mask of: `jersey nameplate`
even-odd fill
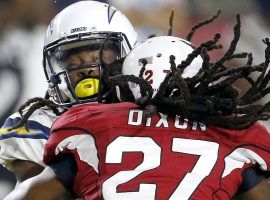
[[[129,125],[136,126],[143,126],[141,125],[148,127],[163,127],[165,128],[174,127],[177,129],[186,129],[190,126],[191,126],[191,130],[197,130],[198,128],[202,131],[206,131],[206,125],[202,123],[195,122],[189,123],[188,119],[185,119],[181,120],[181,117],[177,116],[175,117],[174,122],[168,120],[166,115],[160,113],[160,118],[158,122],[154,122],[153,123],[152,118],[148,118],[145,120],[143,120],[143,111],[141,110],[130,110],[129,112],[128,123]]]

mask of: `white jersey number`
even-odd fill
[[[159,167],[161,162],[161,156],[162,152],[161,147],[150,138],[148,137],[126,137],[120,136],[107,146],[106,157],[106,163],[122,163],[122,157],[124,152],[143,152],[143,162],[133,170],[127,171],[120,171],[108,179],[103,184],[103,191],[104,199],[131,200],[135,200],[144,199],[151,200],[155,199],[156,189],[156,184],[151,184],[141,183],[137,192],[117,192],[117,186],[118,186],[131,180],[143,172]],[[178,138],[174,138],[172,144],[172,151],[175,152],[183,153],[200,156],[198,160],[190,173],[187,173],[183,179],[176,188],[169,199],[172,200],[187,200],[192,194],[205,177],[209,175],[217,160],[219,144],[214,142]],[[194,176],[194,174],[200,174],[200,176]]]

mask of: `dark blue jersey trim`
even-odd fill
[[[43,134],[43,132],[41,132],[33,134],[34,133],[28,134],[19,134],[15,132],[8,132],[10,133],[0,135],[0,140],[12,138],[23,138],[38,139],[44,139],[48,140],[48,137]]]
[[[0,131],[0,140],[3,139],[11,138],[12,137],[23,138],[42,139],[48,139],[50,134],[50,128],[39,123],[40,122],[29,120],[27,123],[27,129],[30,131],[25,131],[27,130],[23,127],[13,130],[9,131],[8,129],[17,124],[21,119],[20,117],[17,117],[13,119],[12,118],[8,118],[4,124]]]

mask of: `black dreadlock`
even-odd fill
[[[191,29],[191,30],[186,37],[187,41],[191,41],[192,38],[197,29],[201,28],[203,26],[212,22],[220,15],[221,11],[220,8],[215,15],[210,18],[200,22],[194,25]]]
[[[168,34],[166,35],[171,36],[172,36],[173,30],[173,24],[174,14],[174,10],[171,10],[171,13],[169,17],[169,25]],[[148,39],[155,37],[156,37],[156,34],[152,34],[148,36]]]
[[[268,86],[270,78],[270,70],[267,71],[270,60],[270,42],[268,38],[264,39],[263,42],[266,46],[265,53],[265,61],[257,65],[252,65],[253,58],[251,53],[244,52],[239,54],[234,54],[238,42],[240,37],[240,30],[241,24],[240,19],[240,15],[236,15],[236,24],[234,28],[234,36],[228,49],[223,56],[214,63],[210,63],[209,51],[215,49],[221,34],[216,34],[214,39],[203,43],[189,54],[186,60],[182,61],[177,67],[173,54],[169,59],[171,66],[171,73],[169,73],[161,84],[155,97],[151,99],[151,94],[154,92],[149,83],[144,80],[141,76],[137,77],[133,75],[118,76],[110,79],[113,87],[119,87],[122,94],[123,81],[129,81],[138,84],[143,91],[139,105],[147,111],[145,117],[149,117],[159,112],[169,115],[178,115],[191,120],[203,122],[209,125],[213,125],[218,127],[236,130],[240,130],[248,128],[254,124],[257,120],[266,120],[270,118],[270,101],[263,105],[256,104],[258,100],[270,93],[270,86]],[[202,68],[196,75],[191,78],[181,78],[183,70],[200,54],[203,59]],[[238,92],[232,85],[237,79],[245,78],[251,86],[244,95],[240,96]],[[245,65],[232,68],[225,66],[226,61],[234,59],[248,59]],[[219,15],[220,9],[217,14],[210,19],[200,23],[194,26],[189,34],[188,39],[190,39],[197,28],[214,20]],[[127,91],[125,100],[130,101],[137,102],[131,91]],[[255,80],[248,76],[254,72],[259,72],[260,76]],[[145,62],[142,69],[142,72],[145,68]],[[125,87],[125,91],[129,90]]]
[[[172,10],[169,18],[169,27],[168,34],[166,35],[171,36],[172,35],[173,29],[173,22],[174,14],[174,10]]]
[[[114,32],[110,32],[104,40],[100,48],[99,52],[99,56],[100,64],[102,67],[102,71],[100,74],[102,83],[102,87],[99,87],[100,89],[102,88],[102,91],[97,94],[105,96],[101,97],[101,96],[97,99],[100,99],[98,102],[100,103],[102,98],[102,100],[106,103],[112,103],[119,102],[118,98],[117,100],[117,95],[115,90],[111,90],[109,86],[109,77],[116,76],[120,74],[121,74],[122,65],[124,61],[125,57],[124,57],[117,59],[111,63],[110,64],[106,64],[103,59],[104,49],[106,49],[108,44],[110,44],[109,41],[113,41],[115,37],[117,37]],[[119,46],[117,50],[120,55],[120,48]]]
[[[14,129],[25,126],[26,130],[28,131],[27,124],[28,119],[36,110],[41,108],[46,107],[51,110],[52,110],[55,115],[58,116],[63,112],[59,110],[59,106],[47,98],[35,97],[28,100],[23,104],[19,107],[18,111],[19,113],[22,117],[20,121],[15,125],[14,126],[9,128],[8,130],[10,131]],[[27,111],[26,110],[28,108],[29,108]],[[24,112],[25,111],[25,114]]]

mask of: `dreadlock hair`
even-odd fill
[[[202,21],[194,25],[191,29],[191,30],[186,37],[187,41],[191,41],[192,38],[197,29],[201,28],[203,26],[212,22],[220,15],[221,11],[222,10],[218,9],[217,13],[210,18]]]
[[[186,118],[190,120],[202,122],[209,125],[235,130],[240,130],[248,128],[259,120],[266,120],[270,118],[270,101],[263,105],[257,104],[258,100],[270,93],[270,86],[268,86],[270,78],[270,70],[267,70],[270,62],[270,42],[267,37],[262,41],[266,45],[264,62],[257,65],[252,65],[253,58],[251,53],[246,52],[235,54],[235,49],[240,37],[240,28],[241,26],[240,15],[236,15],[236,24],[234,28],[234,35],[229,48],[222,57],[212,64],[208,52],[216,48],[220,35],[218,32],[213,39],[203,43],[189,54],[186,60],[182,61],[178,66],[175,62],[175,56],[171,55],[169,59],[171,66],[171,73],[169,73],[161,84],[154,98],[150,98],[153,91],[151,85],[142,78],[142,71],[139,77],[132,75],[123,75],[114,77],[110,79],[113,87],[118,87],[121,91],[121,95],[125,96],[124,100],[135,102],[147,111],[144,117],[150,117],[159,112],[169,115],[177,115]],[[202,68],[196,75],[190,78],[182,78],[181,76],[184,70],[199,54],[203,59]],[[237,80],[241,78],[246,79],[251,87],[241,96],[237,90],[231,85]],[[128,85],[122,81],[129,81],[138,84],[142,90],[140,99],[135,99],[128,86],[122,92],[123,86]],[[247,59],[246,65],[230,68],[226,66],[226,62],[235,59]],[[220,9],[217,14],[210,19],[195,25],[192,29],[187,38],[190,40],[193,34],[197,28],[214,20],[219,15]],[[254,81],[249,75],[254,72],[257,72],[261,75]],[[145,70],[145,60],[141,71]]]
[[[168,35],[167,33],[168,36],[172,36],[173,30],[173,24],[174,14],[174,10],[171,10],[171,13],[169,17],[169,24]],[[158,36],[155,34],[151,34],[147,37],[148,39]]]
[[[99,58],[100,64],[102,67],[102,73],[100,73],[100,76],[102,76],[101,80],[102,80],[103,91],[98,93],[99,97],[98,100],[99,104],[101,102],[110,103],[119,102],[116,95],[115,90],[111,90],[109,86],[109,77],[116,76],[120,74],[121,74],[122,65],[124,61],[125,57],[124,57],[117,59],[111,63],[107,65],[104,61],[104,55],[103,57],[104,51],[109,43],[114,40],[116,34],[112,32],[107,35],[100,47],[99,52]],[[119,54],[120,52],[119,46],[117,50]],[[101,97],[101,95],[104,95],[104,97]],[[101,87],[98,88],[101,89]]]
[[[52,110],[55,115],[58,116],[64,111],[62,111],[59,110],[59,106],[47,98],[48,97],[47,94],[45,98],[37,97],[32,98],[28,100],[23,104],[19,107],[18,111],[19,113],[22,117],[18,123],[12,127],[11,126],[8,130],[10,131],[16,129],[20,127],[25,127],[28,132],[27,123],[29,118],[36,110],[41,108],[46,107],[51,110]],[[25,114],[24,112],[25,110]]]
[[[168,34],[166,35],[171,36],[172,35],[173,29],[173,24],[174,14],[174,10],[172,10],[169,18],[169,27]]]
[[[150,117],[159,112],[170,115],[179,115],[188,119],[201,122],[219,127],[236,130],[240,130],[248,128],[254,124],[257,120],[266,120],[270,118],[270,101],[263,105],[255,103],[266,95],[270,93],[270,88],[268,85],[270,78],[270,71],[267,71],[270,60],[270,42],[267,37],[262,41],[266,45],[264,62],[257,65],[252,65],[253,58],[251,53],[244,52],[237,54],[234,53],[240,37],[240,30],[241,24],[239,15],[236,16],[236,24],[234,28],[234,36],[229,48],[222,57],[214,63],[210,63],[210,58],[207,52],[222,47],[218,43],[221,36],[218,32],[213,39],[203,43],[189,54],[186,60],[183,61],[176,67],[175,58],[172,54],[169,59],[172,72],[167,75],[161,84],[157,93],[152,99],[153,90],[150,84],[141,77],[147,64],[147,60],[142,60],[143,65],[139,77],[132,75],[117,75],[108,79],[111,92],[117,87],[121,90],[121,100],[135,102],[147,111],[144,114],[144,118]],[[34,98],[22,105],[19,111],[22,115],[22,110],[29,106],[31,106],[19,123],[11,129],[25,125],[30,115],[37,109],[46,106],[54,111],[57,116],[60,113],[55,104],[47,99],[39,98]],[[196,75],[191,78],[182,78],[181,75],[185,69],[198,55],[202,55],[203,61],[202,68]],[[250,86],[244,95],[240,96],[237,90],[231,85],[240,78],[246,79]],[[234,59],[243,59],[247,58],[246,64],[235,68],[229,68],[225,66],[226,61]],[[141,97],[136,100],[128,86],[128,82],[132,82],[138,84],[141,90]],[[195,25],[187,38],[191,40],[192,36],[198,28],[213,21],[219,15],[220,11],[210,19]],[[254,72],[260,72],[260,76],[254,81],[249,75]],[[118,64],[121,65],[123,60]]]

